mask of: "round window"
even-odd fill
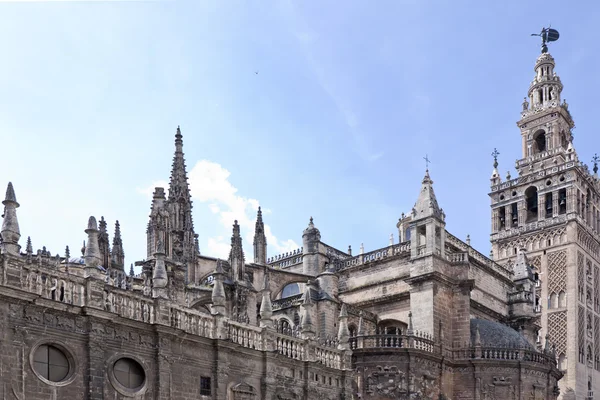
[[[67,355],[59,348],[55,346],[47,344],[44,344],[37,347],[33,356],[33,369],[39,376],[51,382],[57,383],[63,381],[68,377],[70,370],[70,364]]]
[[[115,362],[113,369],[114,371],[114,375],[119,384],[128,389],[135,390],[141,388],[145,381],[145,375],[143,367],[136,361],[130,358],[121,358]]]

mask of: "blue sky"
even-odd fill
[[[269,255],[295,248],[312,214],[325,242],[345,250],[349,244],[357,251],[363,242],[366,251],[386,246],[401,213],[410,211],[416,199],[425,167],[425,153],[432,159],[430,169],[439,203],[446,211],[448,231],[463,239],[470,233],[473,245],[486,255],[489,251],[490,214],[488,193],[493,148],[498,147],[501,174],[514,173],[514,161],[520,157],[520,133],[515,124],[539,53],[539,39],[528,36],[551,23],[562,35],[550,48],[575,122],[575,148],[586,163],[597,150],[596,95],[600,89],[597,24],[600,8],[595,2],[531,1],[478,2],[474,1],[170,1],[144,2],[59,2],[0,2],[0,139],[0,185],[12,180],[20,203],[21,245],[30,235],[35,249],[45,246],[54,254],[63,254],[66,244],[78,255],[89,215],[105,216],[112,232],[115,219],[121,222],[127,264],[145,257],[145,232],[150,206],[149,191],[158,183],[169,180],[175,130],[180,124],[194,201],[194,219],[202,254],[226,256],[234,217],[241,221],[247,258],[252,259],[251,234],[257,204],[266,209],[264,218],[270,229]]]

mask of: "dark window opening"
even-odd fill
[[[542,152],[546,150],[546,141],[545,132],[543,131],[539,131],[534,138],[536,150],[537,153]]]
[[[506,211],[504,207],[503,207],[499,209],[499,229],[505,229],[506,225]]]
[[[200,380],[200,395],[210,395],[212,394],[211,385],[211,378],[209,377],[201,377]]]
[[[511,206],[512,221],[512,225],[513,227],[517,227],[518,225],[518,210],[517,203],[513,203]]]
[[[34,354],[33,367],[38,374],[49,381],[54,382],[61,382],[67,377],[70,368],[67,356],[59,349],[51,345],[40,345],[36,350]]]
[[[114,374],[117,381],[126,388],[131,389],[138,389],[144,384],[145,378],[145,374],[141,365],[133,359],[127,358],[123,358],[114,363]]]
[[[567,197],[566,193],[566,189],[560,189],[558,194],[559,198],[559,214],[565,214],[567,209],[567,205],[566,201]]]
[[[553,197],[552,193],[548,193],[546,194],[545,203],[546,213],[546,217],[552,217],[553,213]]]
[[[409,241],[411,238],[411,232],[410,228],[407,228],[406,230],[405,237],[405,241]]]
[[[537,188],[532,186],[528,188],[525,192],[526,201],[527,217],[528,222],[532,221],[537,220],[538,216],[538,197]]]

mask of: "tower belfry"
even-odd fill
[[[516,162],[518,177],[502,180],[497,173],[497,154],[494,150],[495,164],[491,184],[492,232],[491,236],[493,260],[510,269],[516,268],[517,261],[526,253],[535,278],[534,303],[541,327],[537,337],[548,337],[555,349],[559,368],[566,374],[560,382],[561,394],[572,388],[578,398],[594,398],[589,393],[600,392],[600,251],[600,185],[598,180],[578,158],[574,147],[572,130],[575,125],[566,101],[562,97],[563,85],[555,70],[556,64],[546,44],[558,39],[558,32],[546,27],[538,36],[542,36],[542,51],[536,60],[534,68],[535,74],[522,104],[521,117],[517,124],[521,134],[522,156]]]

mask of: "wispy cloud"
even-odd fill
[[[201,160],[196,163],[189,173],[189,180],[191,195],[196,205],[200,203],[205,204],[212,213],[217,215],[223,232],[230,234],[233,222],[237,220],[241,228],[241,232],[245,243],[245,250],[248,255],[253,251],[247,244],[252,244],[257,211],[260,204],[258,200],[240,195],[237,188],[229,181],[230,172],[219,164],[206,160]],[[230,237],[225,235],[218,235],[209,238],[204,248],[207,255],[224,258],[228,256],[230,245]],[[300,246],[292,240],[280,240],[273,234],[270,226],[265,223],[265,231],[270,254],[276,254],[296,250]],[[151,197],[156,186],[168,187],[168,183],[164,181],[156,181],[145,188],[137,188],[138,192]],[[263,214],[270,214],[271,210],[263,208]]]
[[[315,54],[320,42],[320,35],[310,27],[304,18],[295,10],[295,6],[292,1],[285,1],[278,4],[283,15],[289,23],[288,24],[291,34],[295,37],[303,52],[305,58],[318,83],[325,93],[329,96],[344,119],[354,143],[356,150],[361,158],[366,161],[375,161],[383,156],[384,152],[376,152],[360,128],[360,119],[357,111],[350,98],[341,94],[336,88],[334,80],[338,79],[342,72],[338,68],[334,71],[328,70],[324,63],[319,62]],[[344,76],[348,80],[343,83],[343,87],[354,86],[350,76]]]

